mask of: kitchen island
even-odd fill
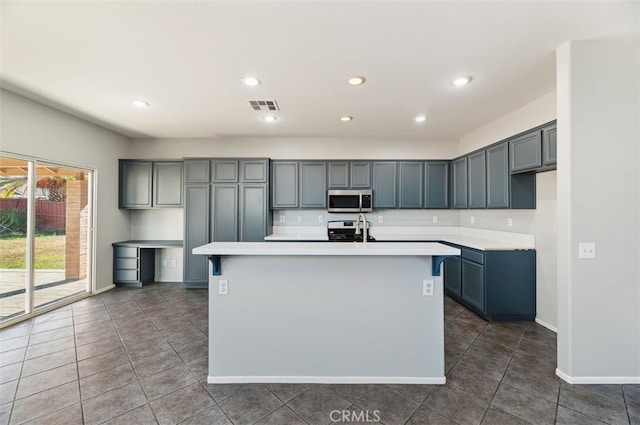
[[[334,244],[322,242],[262,242],[246,243],[218,242],[195,248],[192,254],[209,256],[210,260],[209,295],[209,383],[278,382],[331,383],[395,383],[444,384],[444,350],[443,283],[440,265],[445,257],[459,255],[461,250],[437,243],[352,243]]]

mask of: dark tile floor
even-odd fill
[[[141,289],[117,289],[81,301],[0,331],[0,424],[189,424],[222,424],[325,425],[333,422],[399,424],[640,424],[640,385],[567,385],[554,375],[556,344],[555,334],[533,323],[488,323],[448,298],[445,303],[447,384],[442,386],[412,385],[307,385],[297,384],[207,385],[207,292],[203,290],[185,290],[174,284],[153,284]]]

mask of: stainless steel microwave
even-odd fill
[[[369,212],[371,212],[373,204],[372,199],[372,190],[368,189],[362,190],[328,190],[328,212],[333,213]]]

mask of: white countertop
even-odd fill
[[[377,226],[370,229],[371,235],[379,242],[392,241],[442,241],[480,250],[496,251],[501,250],[524,250],[535,249],[535,239],[533,235],[460,227],[397,227]],[[320,226],[311,227],[293,226],[274,226],[274,233],[264,238],[268,241],[328,241],[326,229]]]
[[[360,243],[336,243],[314,242],[216,242],[195,248],[191,251],[195,255],[253,255],[276,256],[282,255],[293,256],[424,256],[447,255],[460,255],[460,250],[435,242],[420,243],[414,242],[391,242],[382,244],[371,242],[366,244]]]

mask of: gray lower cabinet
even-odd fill
[[[390,209],[397,208],[397,162],[393,161],[388,161],[384,162],[373,162],[373,208],[388,208]]]
[[[145,283],[153,282],[154,276],[155,255],[154,250],[148,250],[130,246],[118,246],[114,245],[114,254],[113,259],[114,263],[113,270],[113,281],[120,286],[125,286],[140,287]]]
[[[556,124],[550,125],[552,126],[547,127],[542,130],[542,165],[546,167],[547,166],[551,166],[556,164],[557,160],[557,131]]]
[[[467,156],[452,160],[452,200],[454,209],[462,209],[467,208],[468,204],[467,187]]]
[[[487,208],[509,208],[510,204],[510,181],[508,149],[508,143],[505,142],[487,149],[486,154],[487,190],[486,192]]]
[[[298,208],[298,161],[272,161],[271,166],[271,205],[272,209],[279,209]]]
[[[481,251],[453,244],[447,244],[461,249],[461,256],[446,258],[444,266],[444,283],[445,293],[487,319],[495,321],[535,320],[536,311],[536,254],[534,250],[503,251]]]
[[[486,208],[486,153],[485,150],[468,155],[468,208]]]
[[[327,163],[323,161],[305,161],[299,163],[299,204],[300,208],[326,208],[327,204]]]
[[[119,209],[135,209],[152,208],[153,161],[144,161],[122,160],[119,163]]]
[[[424,162],[403,161],[398,163],[398,171],[399,175],[398,182],[398,188],[399,198],[398,207],[402,209],[420,209],[424,207],[424,180],[423,176],[424,170]]]
[[[510,169],[512,173],[531,171],[542,166],[541,145],[541,132],[537,130],[522,135],[509,141]]]
[[[199,256],[191,254],[193,248],[204,245],[210,242],[210,229],[209,225],[210,221],[209,217],[210,209],[210,196],[211,186],[208,184],[200,185],[185,185],[185,192],[184,223],[184,244],[183,281],[187,287],[205,286],[208,282],[208,263],[205,256]]]
[[[119,208],[126,209],[171,208],[179,208],[183,206],[183,161],[155,161],[119,160]]]
[[[424,186],[426,191],[425,196],[425,208],[430,209],[447,209],[450,207],[449,198],[449,161],[429,161],[425,163],[425,181]]]

